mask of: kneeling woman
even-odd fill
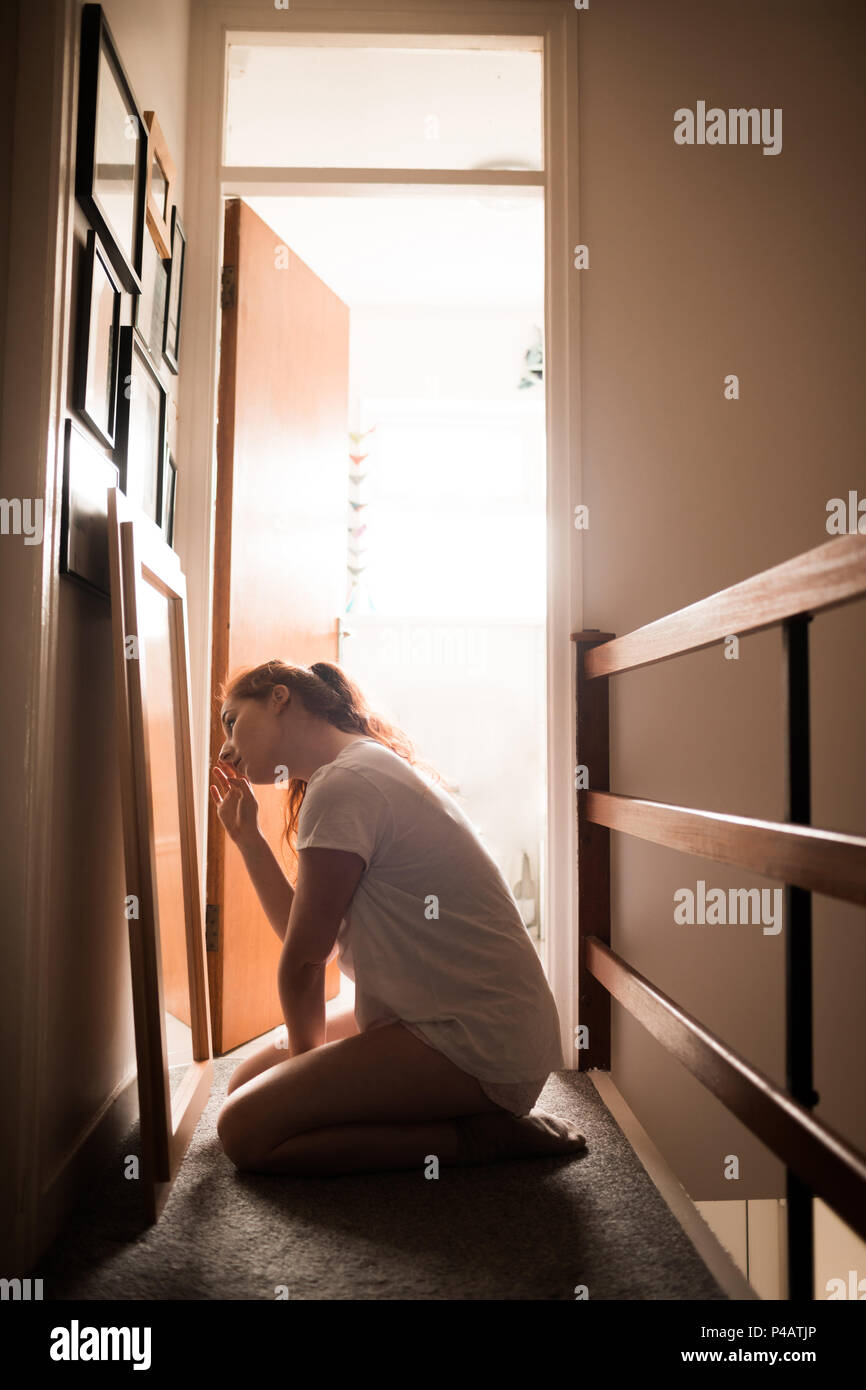
[[[222,826],[241,852],[266,914],[283,944],[277,971],[290,1049],[270,1045],[238,1066],[216,1126],[225,1151],[238,1168],[312,1177],[423,1166],[432,1154],[444,1165],[573,1152],[586,1146],[571,1124],[532,1108],[550,1072],[564,1066],[556,1004],[514,898],[495,862],[433,768],[419,761],[404,734],[371,713],[359,689],[335,663],[318,662],[310,670],[274,660],[236,676],[220,693],[225,738],[211,791]],[[288,785],[285,838],[298,864],[293,888],[260,831],[253,785]],[[355,981],[354,1013],[328,1016],[324,996],[325,966],[337,949],[342,972]]]

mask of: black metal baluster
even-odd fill
[[[786,1087],[795,1100],[811,1109],[819,1098],[813,1087],[812,908],[810,892],[794,885],[785,886],[786,1040]],[[783,705],[785,740],[786,817],[791,824],[811,824],[810,736],[808,625],[812,615],[802,614],[782,622],[784,664]],[[814,1255],[813,1194],[809,1186],[788,1168],[786,1179],[787,1206],[788,1300],[811,1301],[814,1296]]]

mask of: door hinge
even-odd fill
[[[236,267],[232,265],[226,265],[222,267],[221,288],[221,308],[226,309],[233,308],[235,304],[236,284]]]
[[[205,913],[206,952],[216,952],[219,948],[219,905],[207,903]]]

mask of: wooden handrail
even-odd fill
[[[813,1193],[831,1207],[862,1236],[866,1237],[866,1158],[809,1113],[819,1099],[813,1084],[812,1029],[812,891],[866,906],[866,839],[811,827],[808,629],[812,616],[866,595],[866,535],[840,537],[623,636],[591,629],[571,634],[576,651],[578,907],[579,1070],[610,1069],[610,1015],[613,996],[786,1163],[788,1299],[813,1299],[814,1262]],[[610,829],[618,830],[685,852],[741,866],[785,882],[786,1091],[782,1091],[610,950]],[[781,624],[783,631],[783,719],[787,821],[778,823],[615,795],[609,791],[609,681],[604,678]]]
[[[866,1238],[866,1159],[839,1135],[780,1089],[768,1077],[747,1062],[597,938],[590,936],[585,940],[587,968],[606,990],[770,1149],[792,1169],[858,1234]]]
[[[594,824],[627,833],[679,851],[754,870],[765,877],[778,879],[805,889],[866,906],[866,839],[819,829],[710,812],[589,789],[578,794],[586,797],[586,819]]]
[[[820,546],[651,623],[586,652],[585,673],[587,680],[631,670],[712,645],[732,635],[742,636],[771,627],[792,616],[829,610],[866,594],[866,535],[855,534],[837,537]]]

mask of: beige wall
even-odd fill
[[[15,74],[14,83],[3,89],[12,123],[7,195],[0,204],[7,270],[3,286],[2,408],[0,412],[0,474],[3,498],[44,507],[44,544],[27,545],[14,531],[0,538],[0,658],[3,733],[2,834],[0,838],[0,1045],[5,1061],[0,1073],[0,1110],[7,1120],[0,1132],[0,1249],[7,1267],[20,1270],[33,1197],[40,1178],[28,1157],[38,1150],[39,1106],[31,1102],[38,1089],[37,1070],[43,1039],[38,1009],[28,1005],[40,967],[38,944],[47,874],[35,845],[49,835],[50,809],[40,800],[38,786],[50,780],[49,754],[43,735],[52,720],[45,669],[46,577],[51,572],[55,517],[51,509],[55,488],[45,483],[54,461],[48,418],[56,402],[53,338],[63,292],[57,289],[57,191],[61,159],[60,110],[66,85],[62,0],[48,0],[44,6],[14,6],[2,33],[13,50],[4,49],[4,71]]]
[[[81,4],[55,0],[23,19],[15,124],[28,135],[15,145],[14,188],[22,203],[12,209],[0,243],[0,265],[9,245],[11,270],[0,295],[0,314],[9,295],[3,383],[3,495],[45,498],[45,544],[13,552],[17,537],[3,538],[3,656],[18,683],[4,731],[8,751],[2,863],[5,903],[2,940],[3,1026],[9,1063],[1,1087],[5,1112],[26,1116],[20,1143],[38,1152],[38,1170],[23,1177],[46,1223],[67,1204],[67,1166],[111,1100],[136,1072],[117,756],[109,601],[58,575],[63,422],[72,411],[77,287],[89,222],[73,197]],[[183,214],[189,0],[158,0],[144,7],[131,0],[106,0],[105,12],[140,107],[156,111],[178,168],[177,201]],[[12,1181],[4,1186],[0,1244],[12,1250],[23,1228]],[[169,390],[168,433],[180,473],[184,458],[175,409],[179,379],[163,365],[162,377]],[[34,958],[35,926],[39,897],[47,897],[49,930],[41,958]],[[50,393],[53,422],[45,472],[45,439],[34,432]],[[34,828],[32,854],[46,854],[47,873],[40,875],[21,840],[25,820]],[[28,975],[39,982],[33,1013],[17,1017]],[[14,1150],[3,1144],[3,1173],[14,1173]],[[122,322],[132,322],[132,297],[124,295]],[[4,107],[15,99],[15,89],[0,81]],[[0,143],[0,187],[8,171],[5,150]],[[54,456],[55,424],[61,447]],[[60,218],[51,199],[60,196]]]
[[[53,919],[59,926],[54,967],[46,976],[45,1017],[49,1030],[41,1105],[44,1121],[42,1156],[44,1183],[117,1086],[136,1070],[128,937],[123,911],[125,889],[120,792],[117,770],[110,603],[63,579],[59,587],[58,691],[54,765],[55,769]],[[161,0],[143,7],[132,0],[105,0],[104,11],[141,110],[155,110],[179,173],[175,197],[183,217],[188,1]],[[88,221],[73,197],[74,237],[70,326],[75,324],[80,257],[86,244]],[[177,443],[176,399],[179,380],[163,362],[161,378],[169,390],[168,421],[170,444],[179,469],[183,465]],[[67,409],[72,414],[73,343],[66,339]],[[132,296],[124,295],[124,322],[132,322]]]
[[[13,127],[15,100],[15,59],[18,23],[17,6],[11,6],[8,14],[4,13],[2,31],[0,38],[0,209],[8,209],[11,193],[13,142]],[[0,215],[0,384],[3,380],[5,352],[6,310],[8,289],[9,224],[6,215]],[[2,392],[0,392],[0,411],[2,411]]]
[[[580,17],[580,240],[590,246],[590,269],[581,272],[584,503],[590,508],[590,528],[583,536],[584,624],[622,634],[826,541],[826,501],[866,485],[863,444],[866,427],[863,227],[866,220],[864,165],[866,13],[858,2],[782,3],[611,0]],[[611,679],[612,787],[615,792],[735,814],[785,819],[780,713],[781,639],[778,630],[743,639],[737,662],[714,648]],[[612,834],[613,948],[778,1083],[784,1085],[784,934],[764,936],[759,925],[679,926],[673,922],[673,893],[679,887],[779,887],[776,882]],[[616,1004],[611,1074],[694,1199],[784,1196],[782,1165]],[[862,836],[866,822],[866,661],[866,605],[861,603],[812,620],[813,823]],[[862,910],[814,897],[816,1114],[861,1148],[866,1147],[866,1086],[855,1059],[863,1055],[862,981],[866,958]],[[679,146],[674,143],[674,110],[708,106],[783,108],[783,152],[765,156],[759,146]],[[723,379],[731,372],[740,376],[740,400],[724,400]],[[722,1177],[726,1154],[740,1155],[740,1182]]]

